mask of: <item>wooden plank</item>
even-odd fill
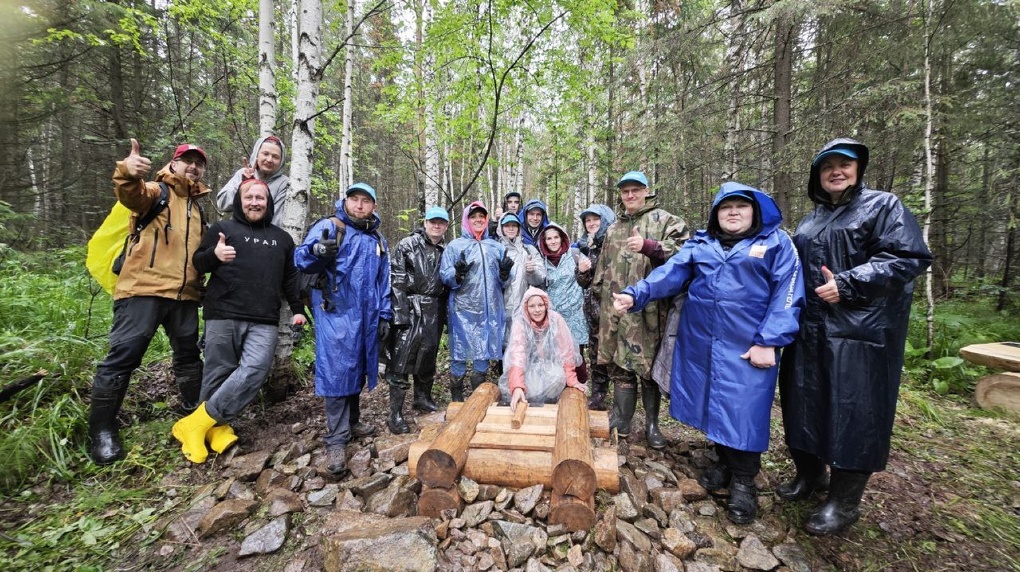
[[[489,432],[477,430],[470,442],[470,447],[479,448],[552,452],[555,445],[555,437],[551,435],[540,435],[513,431]],[[478,427],[483,427],[482,423]]]
[[[470,440],[475,433],[476,427],[485,415],[488,406],[499,397],[499,389],[494,383],[483,383],[478,386],[453,418],[446,423],[427,450],[422,453],[417,466],[417,478],[425,485],[432,488],[442,488],[447,489],[453,487],[465,464]]]
[[[966,346],[960,349],[959,353],[962,358],[975,364],[1007,371],[1020,372],[1020,343],[1012,342],[998,342],[1000,343],[977,344]]]
[[[975,390],[975,398],[980,407],[987,409],[1000,408],[1010,412],[1020,414],[1020,373],[1010,372],[1004,372],[983,377],[978,380]]]
[[[555,403],[538,407],[533,405],[528,408],[527,415],[520,430],[525,430],[530,426],[547,426],[554,427],[558,411],[558,407]],[[591,437],[602,439],[609,439],[609,416],[607,411],[589,411],[589,425]],[[508,406],[493,405],[489,407],[482,422],[488,424],[505,424],[505,430],[512,428],[511,424],[513,413]],[[460,409],[462,404],[458,402],[451,402],[447,410],[447,419],[452,419]],[[534,434],[554,434],[540,431]]]
[[[573,389],[566,389],[560,396],[552,464],[553,468],[553,492],[586,501],[593,496],[597,487],[589,430],[587,405],[584,393]]]

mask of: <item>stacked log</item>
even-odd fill
[[[600,488],[616,494],[619,490],[618,456],[614,448],[592,448],[591,437],[609,438],[609,425],[607,412],[588,412],[582,392],[572,390],[564,392],[559,405],[519,407],[515,413],[505,406],[480,406],[469,399],[464,403],[451,403],[447,411],[448,422],[441,428],[427,428],[409,450],[409,474],[423,482],[423,492],[419,499],[419,515],[438,516],[442,511],[452,509],[458,512],[464,507],[454,484],[458,475],[483,483],[519,489],[540,484],[552,491],[550,522],[562,524],[572,530],[588,529],[594,522],[594,492]]]
[[[985,409],[1003,409],[1010,412],[1020,414],[1020,343],[1010,342],[1001,342],[997,343],[977,344],[961,348],[959,353],[962,358],[973,363],[995,369],[1001,369],[1007,371],[984,376],[977,381],[975,389],[975,399],[978,405]]]

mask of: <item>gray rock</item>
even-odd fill
[[[702,562],[692,561],[694,562],[686,562],[686,572],[720,572],[723,570],[718,566],[713,564]]]
[[[359,448],[353,453],[348,461],[348,468],[352,476],[356,479],[360,479],[372,476],[371,461],[371,451],[366,448]]]
[[[617,545],[616,522],[616,511],[615,507],[611,507],[603,513],[598,514],[593,534],[595,544],[604,551],[611,554],[615,551]]]
[[[650,518],[645,518],[643,519],[638,519],[633,523],[636,528],[647,535],[653,540],[657,540],[661,537],[661,533],[655,520]]]
[[[538,527],[498,520],[500,521],[492,521],[494,535],[502,541],[502,545],[506,555],[507,565],[512,568],[520,566],[537,551],[544,551],[547,543],[548,537],[545,531]]]
[[[476,565],[476,569],[483,572],[490,569],[495,565],[495,561],[490,551],[487,548],[486,550],[478,554]]]
[[[521,489],[514,494],[514,506],[522,515],[528,515],[535,507],[537,503],[542,496],[543,489],[543,485],[539,484],[527,488]]]
[[[546,520],[551,510],[551,500],[550,495],[544,493],[532,511],[532,515],[535,519]]]
[[[626,572],[652,572],[653,568],[652,555],[647,551],[642,551],[637,549],[629,543],[622,543],[619,547],[619,554],[618,556],[620,569]]]
[[[738,570],[738,563],[732,550],[721,549],[717,548],[706,548],[697,550],[694,556],[695,561],[715,566],[724,571],[734,571]]]
[[[735,539],[742,539],[750,534],[756,535],[763,543],[771,545],[780,543],[785,539],[786,533],[775,526],[766,522],[762,519],[757,519],[746,525],[727,525],[725,529],[728,535]],[[764,511],[759,512],[761,515]]]
[[[624,469],[620,471],[620,479],[621,491],[630,495],[634,505],[639,509],[648,501],[648,489],[644,482],[638,478],[630,470]],[[619,515],[620,518],[626,518],[622,515]]]
[[[238,556],[241,557],[258,554],[270,554],[281,548],[286,540],[289,529],[289,522],[288,517],[284,515],[277,518],[245,538],[242,542]]]
[[[352,491],[361,498],[366,500],[376,493],[386,488],[394,478],[386,473],[376,473],[371,475],[355,479],[348,482],[344,483],[344,487]]]
[[[271,489],[283,487],[288,477],[284,474],[273,469],[266,469],[261,471],[255,482],[255,490],[260,495],[266,495]]]
[[[648,553],[651,549],[651,542],[647,536],[633,525],[623,520],[617,519],[616,524],[616,530],[618,539],[623,539],[636,548],[640,553]]]
[[[227,528],[231,528],[245,520],[258,506],[258,502],[239,499],[228,499],[217,504],[204,514],[198,524],[198,538],[207,538]]]
[[[366,511],[390,517],[409,516],[415,512],[417,497],[413,492],[402,486],[402,479],[394,479],[387,488],[372,495],[366,503]]]
[[[673,509],[669,515],[669,524],[668,526],[686,534],[694,531],[695,529],[693,516],[685,509]]]
[[[643,481],[646,489],[649,490],[656,488],[660,488],[664,486],[664,482],[654,474],[650,473],[644,477]]]
[[[418,435],[413,433],[402,435],[384,435],[376,438],[374,444],[378,460],[382,463],[392,463],[394,466],[402,463],[408,459],[410,445],[418,439]]]
[[[323,507],[333,505],[339,491],[338,485],[334,484],[330,484],[317,491],[312,491],[306,494],[306,500],[310,506]]]
[[[668,513],[654,503],[648,503],[643,507],[642,512],[643,515],[656,521],[656,522],[660,527],[664,527],[668,526],[669,520]]]
[[[478,493],[475,500],[494,500],[503,489],[497,485],[481,484],[475,483],[478,487]]]
[[[336,501],[336,510],[348,510],[358,512],[362,511],[364,507],[364,501],[355,495],[351,490],[347,489],[342,492]]]
[[[660,462],[646,459],[645,464],[648,469],[656,474],[657,478],[671,484],[675,484],[678,481],[672,471],[664,464]]]
[[[780,561],[768,550],[757,536],[753,534],[749,534],[742,541],[736,557],[740,565],[746,568],[758,570],[770,570],[780,565]]]
[[[652,503],[667,514],[671,513],[675,510],[687,507],[687,501],[683,494],[679,489],[673,488],[660,487],[649,490]]]
[[[234,457],[229,463],[227,474],[229,476],[233,476],[242,481],[249,482],[257,478],[267,464],[271,455],[271,451],[258,451],[253,453]]]
[[[163,536],[167,541],[178,543],[190,543],[196,540],[196,531],[203,516],[216,505],[217,499],[208,492],[197,494],[190,507],[178,518],[174,520],[167,526]]]
[[[471,504],[465,507],[462,513],[462,517],[467,527],[474,527],[487,519],[493,509],[494,502],[490,500]]]
[[[393,519],[372,515],[364,515],[351,518],[355,522],[343,531],[320,538],[320,547],[323,553],[323,572],[349,572],[371,570],[402,572],[432,572],[437,568],[439,560],[437,541],[430,519],[423,517],[397,518]],[[358,514],[345,511],[331,514],[328,521],[335,526],[344,526],[337,522],[349,515]]]
[[[616,517],[623,520],[632,521],[636,519],[639,515],[638,509],[630,494],[626,492],[621,492],[614,497],[614,502],[616,510]]]
[[[718,508],[715,503],[709,502],[698,504],[697,508],[697,512],[700,516],[713,517],[718,513]]]
[[[584,563],[584,553],[580,544],[575,544],[570,547],[567,553],[567,561],[575,568],[581,568]]]
[[[300,496],[295,492],[281,488],[277,488],[270,491],[263,501],[263,505],[268,505],[267,515],[272,518],[277,517],[294,512],[302,512],[304,509]]]
[[[457,484],[458,490],[462,499],[465,503],[472,503],[479,498],[480,488],[478,483],[467,477],[461,477]],[[492,500],[490,499],[479,499],[481,500]]]
[[[301,489],[302,492],[307,492],[313,490],[317,490],[322,488],[325,486],[326,482],[324,478],[320,476],[314,476],[307,479],[303,482]]]
[[[684,565],[682,561],[673,555],[663,553],[655,556],[654,561],[654,568],[655,572],[684,572]]]
[[[677,488],[688,502],[702,500],[708,497],[708,492],[694,479],[680,479],[677,483]]]
[[[784,543],[776,545],[772,548],[772,553],[792,572],[811,572],[811,567],[804,551],[800,545],[793,543]]]
[[[493,500],[495,504],[495,509],[501,511],[507,508],[512,500],[513,496],[508,489],[502,488]]]
[[[674,528],[668,528],[663,531],[661,541],[663,548],[676,557],[682,560],[688,558],[698,548],[694,541],[678,530]]]
[[[525,568],[525,572],[551,572],[551,570],[535,558],[530,558],[527,562]]]

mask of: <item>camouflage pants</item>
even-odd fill
[[[653,382],[649,379],[643,379],[638,376],[636,372],[629,371],[615,364],[608,364],[608,377],[610,382],[614,385],[623,388],[637,388],[639,379],[647,384]]]

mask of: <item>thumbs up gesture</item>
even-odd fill
[[[312,250],[313,254],[318,258],[329,259],[335,258],[338,255],[339,247],[337,240],[329,238],[329,228],[323,228],[321,236],[318,242],[313,245]]]
[[[839,303],[840,297],[838,287],[833,273],[827,267],[823,265],[821,270],[825,283],[815,289],[815,293],[824,301],[832,304]]]
[[[234,247],[227,244],[225,235],[220,231],[218,241],[214,250],[215,254],[220,261],[224,263],[228,263],[232,261],[236,258],[236,251]]]
[[[131,140],[131,150],[129,154],[123,161],[126,170],[128,175],[133,178],[144,178],[151,172],[151,162],[148,158],[144,157],[140,154],[140,146],[137,140],[133,138]]]
[[[644,245],[644,238],[640,234],[637,228],[635,227],[632,232],[631,236],[627,238],[627,248],[631,251],[636,253],[640,252]]]

